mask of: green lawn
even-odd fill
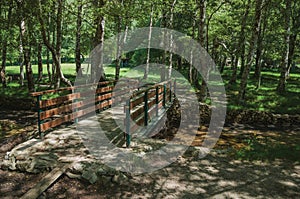
[[[300,114],[300,73],[295,74],[291,74],[289,79],[287,81],[286,88],[286,92],[280,96],[276,91],[278,81],[280,74],[274,71],[262,71],[262,80],[261,87],[258,91],[256,88],[256,81],[252,72],[249,79],[248,83],[245,102],[239,105],[238,105],[237,101],[237,97],[239,89],[240,81],[238,80],[236,85],[232,86],[229,86],[228,83],[230,79],[231,73],[230,71],[226,71],[223,76],[226,86],[226,91],[229,96],[228,107],[232,109],[250,109],[277,113]]]
[[[276,88],[280,74],[276,71],[262,71],[262,82],[261,87],[258,91],[256,88],[256,82],[253,77],[253,72],[250,76],[246,96],[246,101],[242,104],[237,103],[237,98],[240,82],[238,80],[236,85],[230,86],[228,85],[231,75],[231,71],[227,68],[222,76],[225,84],[226,92],[229,97],[228,102],[228,109],[251,109],[279,113],[295,114],[296,113],[300,114],[300,72],[294,73],[291,74],[287,82],[287,92],[279,96],[276,92]],[[7,83],[9,84],[7,89],[0,89],[1,96],[17,97],[22,98],[28,98],[29,96],[26,87],[20,87],[17,81]],[[62,64],[63,71],[66,77],[73,81],[75,80],[75,64]],[[121,77],[124,76],[134,78],[141,78],[143,73],[141,70],[133,70],[123,67],[125,68],[121,68]],[[115,70],[114,66],[105,66],[105,71],[107,78],[112,79],[114,78]],[[7,75],[19,74],[19,66],[7,66]],[[149,74],[149,79],[155,81],[159,81],[159,74],[154,72]],[[35,77],[37,76],[37,64],[32,66]],[[47,87],[36,87],[36,90],[40,90],[47,89]],[[44,64],[44,76],[46,76],[47,70]],[[83,65],[86,71],[88,69],[88,65]],[[45,78],[43,84],[47,83],[47,78]],[[182,75],[187,76],[187,73]]]

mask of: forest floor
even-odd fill
[[[88,182],[67,177],[63,175],[39,197],[42,198],[300,198],[300,127],[294,126],[285,129],[271,128],[262,128],[240,125],[232,125],[224,128],[223,132],[213,152],[203,159],[199,159],[192,157],[183,157],[167,167],[152,173],[133,176],[125,183],[120,184],[113,182],[106,184],[99,182],[92,184]],[[0,117],[2,132],[0,143],[0,161],[4,159],[5,154],[18,144],[24,142],[36,132],[35,115],[32,111],[8,110],[0,110]],[[40,181],[48,173],[32,174],[0,170],[0,196],[6,198],[19,198]],[[197,145],[204,136],[205,126],[199,132],[194,144]]]

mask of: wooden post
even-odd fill
[[[146,127],[148,124],[148,91],[146,91],[144,95],[144,123]]]
[[[156,86],[156,116],[158,116],[158,112],[159,102],[159,86]]]
[[[78,98],[75,98],[73,101],[73,106],[75,104],[77,107]],[[78,117],[77,116],[74,120],[74,121],[77,125],[78,121]],[[76,107],[74,111],[75,113],[78,112],[78,108]],[[75,91],[76,90],[72,89],[72,93],[75,93]],[[76,114],[73,113],[74,117]]]
[[[166,84],[164,84],[163,87],[163,105],[165,109],[166,106]]]
[[[102,87],[99,82],[98,82],[96,90],[95,101],[97,97],[98,98],[101,94],[98,93],[98,89]],[[100,109],[96,108],[96,113],[100,114],[98,113],[100,113]],[[95,105],[97,104],[98,105],[102,102],[98,101]]]
[[[42,95],[38,95],[37,98],[37,106],[38,120],[38,129],[40,137],[43,138],[43,134],[41,130],[41,122],[42,124],[41,117],[41,112],[42,112],[40,107],[40,103],[42,99]]]
[[[126,118],[126,126],[125,124],[126,128],[126,147],[130,147],[131,138],[130,131],[130,100],[129,98],[126,102],[125,108]]]
[[[169,98],[169,102],[172,102],[172,80],[170,80],[169,87],[170,91],[169,89],[169,96],[170,94]]]
[[[176,96],[176,86],[177,88],[176,83],[176,78],[174,81],[173,91],[174,95],[174,99]]]

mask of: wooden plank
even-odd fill
[[[130,130],[131,134],[134,134],[138,129],[144,127],[139,125],[138,125],[135,123],[134,122],[131,126]]]
[[[96,94],[100,94],[108,92],[112,92],[114,88],[114,86],[106,86],[108,87],[104,87],[96,89]]]
[[[116,80],[112,81],[108,81],[96,83],[82,85],[70,87],[61,88],[57,89],[43,91],[39,92],[34,92],[29,94],[33,97],[34,97],[38,96],[52,93],[56,93],[64,91],[70,91],[80,88],[95,86],[100,85],[106,85],[111,84],[116,82]]]
[[[75,119],[81,117],[90,113],[98,109],[100,109],[108,107],[111,105],[112,105],[112,100],[110,100],[101,103],[95,106],[93,105],[86,108],[87,109],[80,110],[76,112],[65,115],[64,115],[60,118],[55,119],[45,123],[41,124],[41,130],[44,131],[48,130],[49,129],[60,125],[66,122],[71,122]]]
[[[97,105],[96,106],[97,109],[101,109],[109,107],[111,104],[112,106],[113,100],[107,100],[109,101],[105,101]]]
[[[135,99],[130,102],[130,109],[132,110],[133,109],[140,104],[142,104],[144,101],[144,95],[141,96]]]
[[[22,199],[33,199],[37,198],[54,183],[66,170],[69,166],[68,164],[60,168],[55,168],[40,181],[31,189],[25,194],[20,198]]]
[[[148,102],[148,109],[149,109],[155,105],[156,103],[156,99],[155,98],[153,99],[152,100]]]
[[[67,115],[66,115],[60,118],[55,119],[45,123],[41,124],[41,131],[45,131],[49,129],[57,126],[62,124],[66,122],[69,122],[73,120],[73,114],[69,114]]]
[[[56,105],[59,105],[63,103],[71,102],[75,99],[80,98],[80,93],[73,93],[71,94],[70,94],[63,96],[47,100],[44,100],[40,101],[40,108],[42,109]]]
[[[61,107],[55,108],[42,112],[40,116],[40,119],[43,120],[47,118],[49,118],[53,116],[54,115],[58,115],[60,114],[69,112],[73,110],[73,107],[75,107],[75,103],[73,104],[71,104],[65,105]]]
[[[135,121],[136,124],[140,126],[144,126],[144,123],[145,119],[144,121],[145,118],[143,114],[141,117],[136,120]]]
[[[142,113],[143,115],[145,110],[144,106],[140,106],[139,108],[134,111],[132,111],[131,116],[132,120],[134,120],[138,118]]]
[[[94,90],[93,90],[91,91],[90,91],[74,93],[67,95],[51,99],[47,100],[42,100],[40,103],[40,108],[42,109],[57,105],[59,105],[63,103],[67,103],[80,98],[83,97],[95,96],[96,95]]]
[[[148,99],[152,98],[156,96],[156,90],[152,90],[148,92]]]
[[[134,97],[135,97],[141,94],[142,93],[143,93],[152,89],[154,89],[159,86],[159,87],[165,85],[163,84],[167,84],[171,82],[171,80],[166,80],[168,81],[161,82],[153,85],[144,89],[142,89],[136,92],[131,96]]]
[[[102,96],[97,96],[95,99],[95,103],[105,100],[111,99],[113,95],[112,93],[107,93],[109,94],[100,95]]]
[[[122,96],[125,94],[129,94],[135,90],[137,88],[128,88],[124,89],[115,89],[113,93],[114,98],[115,97]]]
[[[90,105],[97,103],[101,101],[111,99],[112,95],[111,93],[96,97],[95,99],[91,98],[92,99],[86,99],[82,101],[78,102],[70,103],[72,104],[63,105],[60,107],[47,110],[41,113],[41,120],[43,120],[47,118],[54,116],[52,115],[57,115],[73,111],[73,109],[75,109]]]
[[[130,130],[130,131],[132,134],[136,132],[139,128],[144,128],[144,116],[143,116],[139,117],[139,118],[137,122],[135,120],[134,122],[129,125],[131,125]],[[155,113],[156,115],[156,112],[155,107],[154,107],[149,111],[151,112],[148,112],[150,117],[156,117]],[[159,107],[158,106],[159,110],[162,106],[163,108],[163,105],[162,100],[158,105]],[[125,125],[125,120],[124,123]]]

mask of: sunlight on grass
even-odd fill
[[[228,109],[248,109],[272,112],[277,113],[300,114],[300,106],[299,102],[300,98],[300,73],[291,73],[286,86],[287,92],[281,95],[277,94],[276,89],[280,75],[280,73],[276,70],[262,71],[262,78],[260,90],[255,89],[257,83],[254,77],[254,72],[251,72],[248,82],[245,102],[241,104],[238,103],[237,99],[240,88],[240,76],[238,79],[236,84],[232,85],[228,85],[232,71],[227,67],[222,75],[225,86],[227,96],[229,97],[228,102]],[[8,89],[2,89],[2,85],[0,85],[0,94],[3,96],[12,96],[28,98],[29,96],[26,86],[24,87],[20,87],[18,81],[8,82]],[[121,67],[120,72],[120,77],[143,79],[144,72],[142,68]],[[62,64],[62,69],[65,76],[69,79],[74,82],[76,77],[75,64]],[[159,70],[153,72],[150,69],[149,77],[144,83],[160,82],[160,75]],[[114,79],[115,73],[115,66],[111,65],[106,65],[104,69],[107,79]],[[7,75],[15,75],[19,74],[20,66],[7,66]],[[188,70],[184,70],[180,71],[183,77],[175,78],[179,84],[185,83],[188,76]],[[50,82],[47,78],[47,68],[44,63],[43,68],[44,78],[41,83],[46,85]],[[82,64],[83,72],[88,74],[90,71],[90,65],[86,64]],[[38,69],[37,65],[32,66],[35,79],[37,77]],[[224,83],[212,81],[209,83],[214,86],[223,86]],[[47,90],[49,87],[44,86],[42,87],[35,87],[39,90]],[[217,74],[212,73],[212,77]],[[47,98],[52,96],[44,96]],[[210,103],[209,99],[206,103]]]

